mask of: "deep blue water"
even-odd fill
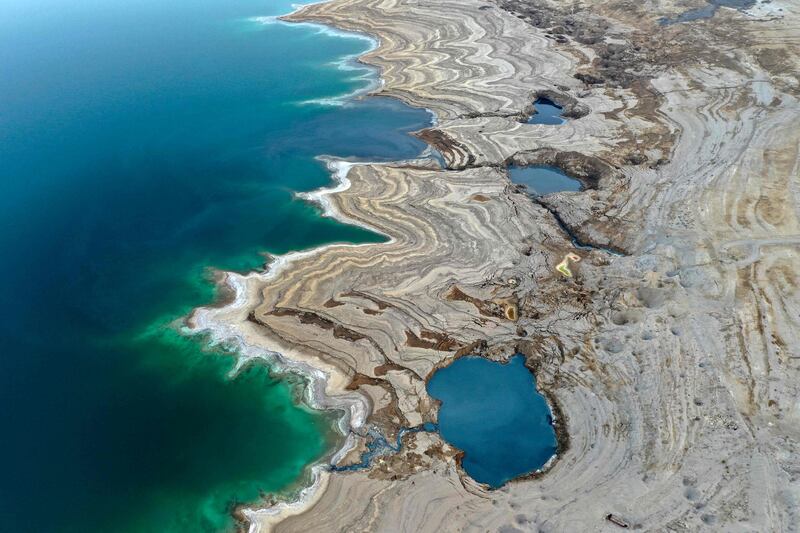
[[[581,183],[577,180],[568,176],[558,168],[545,165],[533,165],[524,167],[513,166],[508,169],[510,180],[515,183],[526,185],[532,193],[540,196],[555,192],[566,191],[577,191],[581,189]]]
[[[464,452],[462,467],[473,479],[496,488],[514,478],[541,468],[557,451],[557,442],[549,408],[543,396],[537,392],[534,377],[524,365],[524,357],[518,354],[504,364],[477,357],[461,357],[449,366],[437,371],[427,383],[428,394],[442,402],[439,413],[438,427],[443,439]]]
[[[330,176],[314,156],[321,154],[387,159],[417,156],[425,146],[406,132],[428,125],[428,114],[387,99],[361,99],[344,106],[315,103],[365,87],[364,69],[340,69],[342,58],[365,51],[365,40],[339,37],[309,26],[263,25],[251,18],[290,12],[289,0],[132,0],[4,0],[0,7],[0,246],[4,252],[0,267],[0,425],[0,531],[218,531],[232,528],[231,507],[300,482],[306,466],[337,446],[331,416],[296,404],[300,385],[271,375],[265,366],[254,366],[230,380],[233,357],[175,332],[171,322],[215,297],[208,268],[246,270],[262,266],[265,252],[281,253],[329,242],[371,242],[382,237],[320,217],[316,208],[293,198],[294,192],[327,185]]]
[[[561,115],[563,110],[561,106],[559,106],[550,100],[545,98],[538,98],[534,103],[535,112],[528,121],[529,124],[558,125],[565,123],[567,121]]]

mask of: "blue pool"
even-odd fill
[[[464,452],[462,466],[469,476],[494,488],[500,487],[510,480],[541,468],[557,452],[557,441],[550,410],[545,398],[537,391],[535,378],[525,365],[525,357],[517,354],[504,364],[473,356],[460,358],[449,366],[437,371],[427,383],[428,394],[442,402],[439,413],[439,430],[442,437],[449,443]]]
[[[528,121],[529,124],[558,125],[565,123],[566,119],[562,115],[563,108],[547,98],[538,98],[534,103],[535,112]]]
[[[556,192],[567,191],[577,191],[581,189],[581,183],[577,180],[568,176],[558,168],[546,165],[533,165],[522,167],[513,166],[509,168],[509,176],[512,182],[525,185],[535,195],[540,196]]]

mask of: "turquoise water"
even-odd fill
[[[527,122],[531,124],[558,125],[565,123],[567,121],[562,116],[563,108],[550,100],[545,98],[538,98],[534,103],[535,112]]]
[[[418,155],[425,145],[406,134],[429,123],[428,114],[385,99],[362,99],[345,106],[315,103],[365,87],[364,70],[342,68],[341,60],[369,47],[363,39],[341,38],[312,27],[257,23],[252,17],[288,13],[289,1],[221,0],[132,1],[7,0],[0,3],[0,245],[4,251],[0,267],[0,401],[0,469],[0,531],[202,532],[232,529],[232,507],[302,483],[307,467],[338,445],[333,416],[297,405],[302,384],[271,375],[265,366],[251,366],[233,379],[228,375],[235,359],[217,349],[205,349],[203,339],[181,337],[171,324],[194,307],[215,299],[211,268],[245,270],[261,267],[265,252],[280,253],[330,242],[373,242],[382,237],[320,217],[316,208],[293,198],[294,192],[327,185],[330,176],[315,158],[318,153],[386,160]]]
[[[439,413],[439,431],[445,440],[465,453],[462,462],[463,469],[475,480],[496,488],[512,479],[539,469],[557,452],[557,442],[549,408],[543,396],[537,392],[534,377],[525,366],[524,356],[516,355],[504,364],[477,357],[465,357],[458,359],[449,366],[437,371],[429,381],[427,387],[429,394],[442,402]]]
[[[568,176],[558,168],[545,165],[530,165],[532,166],[521,167],[515,166],[509,167],[509,177],[512,182],[525,185],[534,194],[539,196],[562,191],[577,191],[581,189],[581,183],[577,180]]]

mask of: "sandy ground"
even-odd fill
[[[376,91],[433,111],[438,124],[418,134],[441,151],[449,168],[432,168],[428,161],[352,166],[346,174],[350,187],[323,197],[330,212],[390,235],[389,243],[355,247],[333,246],[298,257],[278,272],[242,279],[237,304],[201,311],[196,319],[219,335],[319,370],[318,404],[348,406],[352,415],[342,422],[355,452],[335,458],[341,465],[354,461],[368,427],[392,437],[401,428],[436,420],[437,406],[425,393],[425,380],[438,368],[467,352],[497,359],[524,352],[556,414],[562,450],[545,472],[492,492],[469,479],[458,466],[458,452],[431,433],[406,434],[401,452],[382,457],[366,471],[329,473],[318,468],[317,490],[307,491],[303,506],[255,506],[246,512],[252,531],[616,531],[622,527],[663,531],[792,531],[798,527],[800,308],[798,296],[800,96],[798,5],[776,1],[741,12],[721,7],[712,19],[662,27],[658,20],[686,9],[670,2],[612,0],[582,3],[509,0],[336,0],[303,8],[289,19],[320,22],[373,35],[381,44],[361,59],[380,68],[385,83]],[[584,182],[585,191],[554,194],[535,201],[508,180],[505,169],[510,162],[554,164]],[[572,118],[561,127],[524,123],[538,94],[562,104]],[[555,268],[571,252],[570,278]],[[572,237],[595,248],[572,247]]]

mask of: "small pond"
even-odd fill
[[[742,11],[750,8],[755,4],[755,0],[708,0],[707,5],[695,8],[689,9],[673,17],[662,17],[659,22],[662,25],[690,22],[697,20],[712,18],[720,7],[726,7]]]
[[[567,191],[577,191],[581,189],[581,183],[577,180],[568,176],[558,168],[546,165],[533,165],[531,166],[521,167],[515,166],[509,167],[509,176],[512,182],[526,185],[532,194],[539,196],[545,195],[556,192]]]
[[[559,125],[565,123],[566,119],[562,117],[563,108],[547,98],[538,98],[534,103],[535,112],[528,121],[529,124]]]
[[[510,480],[541,468],[557,452],[557,441],[549,407],[542,395],[538,393],[534,376],[525,366],[525,357],[517,354],[504,364],[473,356],[459,358],[449,366],[437,371],[427,383],[428,394],[442,402],[439,413],[438,429],[443,439],[464,452],[462,466],[469,476],[494,488],[499,487]]]

